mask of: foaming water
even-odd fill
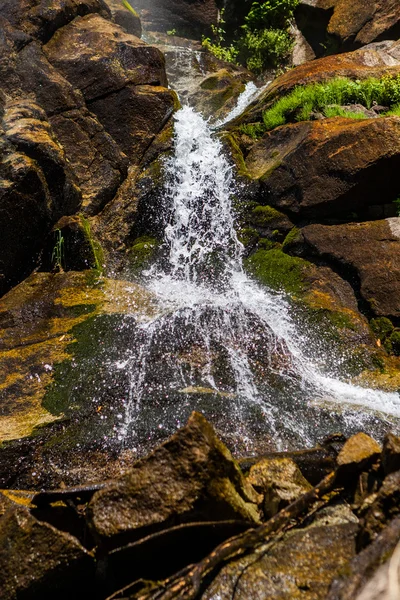
[[[260,95],[268,86],[272,82],[268,82],[263,86],[258,88],[252,80],[246,84],[244,91],[240,95],[234,108],[228,113],[224,119],[218,121],[214,126],[216,128],[221,127],[242,114],[247,107],[260,96]]]
[[[170,433],[183,422],[192,409],[200,409],[233,441],[240,439],[250,449],[253,435],[268,435],[277,447],[315,442],[318,437],[337,428],[350,432],[361,427],[374,430],[377,420],[376,412],[400,418],[400,395],[359,388],[332,376],[324,357],[314,356],[309,341],[300,334],[291,315],[290,307],[284,296],[261,287],[245,273],[242,263],[243,249],[234,227],[234,212],[232,204],[235,188],[232,166],[224,155],[221,142],[212,133],[204,119],[191,108],[185,106],[175,116],[175,152],[165,165],[168,182],[165,189],[165,205],[169,220],[165,227],[165,260],[144,273],[144,283],[157,299],[159,309],[157,316],[139,325],[133,355],[117,367],[130,372],[130,390],[123,421],[119,431],[120,439],[131,445],[140,444],[143,438],[149,439]]]

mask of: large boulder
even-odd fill
[[[150,527],[154,530],[164,528],[169,522],[174,524],[196,520],[243,519],[255,524],[260,520],[257,504],[260,498],[243,477],[239,468],[226,447],[218,439],[212,426],[198,413],[193,413],[186,426],[146,458],[137,462],[131,471],[117,481],[110,484],[95,494],[89,506],[89,518],[94,535],[106,545],[114,546],[122,540],[131,538],[136,539]]]
[[[383,220],[359,223],[351,223],[331,226],[315,224],[309,225],[301,229],[310,254],[342,269],[349,277],[357,279],[356,286],[366,306],[377,316],[385,316],[397,319],[400,315],[400,218],[395,217]]]
[[[122,460],[114,469],[116,457],[112,458],[110,446],[116,437],[114,428],[119,422],[117,416],[124,398],[129,394],[129,379],[123,371],[107,368],[109,361],[124,360],[129,352],[129,341],[133,333],[137,319],[149,317],[153,312],[151,296],[139,286],[123,281],[101,279],[95,272],[35,273],[0,299],[0,360],[4,376],[0,383],[0,488],[19,478],[19,484],[28,487],[58,485],[63,481],[72,485],[105,477],[121,472]]]
[[[378,119],[356,120],[345,118],[336,118],[319,121],[308,121],[280,127],[268,133],[252,147],[246,159],[246,165],[251,178],[260,180],[263,197],[269,204],[294,216],[317,220],[321,218],[358,212],[365,214],[369,206],[390,204],[398,195],[398,185],[392,174],[400,168],[400,117],[387,117]]]
[[[91,111],[95,114],[106,130],[117,142],[124,153],[135,163],[139,163],[145,151],[170,117],[176,105],[175,93],[165,88],[167,84],[163,56],[159,50],[126,33],[119,27],[97,15],[92,14],[74,21],[57,32],[44,48],[46,54],[50,61],[68,80],[73,86],[81,91]]]
[[[356,45],[364,45],[374,41],[385,39],[397,39],[400,29],[400,12],[397,0],[356,0],[350,4],[347,0],[318,0],[317,7],[328,11],[334,10],[328,25],[327,32],[336,37],[341,45],[348,45],[352,43]]]
[[[22,100],[4,103],[0,129],[2,148],[0,163],[0,174],[3,184],[0,191],[0,236],[2,240],[2,252],[0,258],[0,296],[26,274],[33,267],[35,259],[43,244],[49,229],[64,214],[71,214],[77,211],[80,205],[81,197],[80,192],[63,150],[57,141],[44,111],[30,100]]]
[[[1,15],[17,29],[44,42],[48,41],[56,31],[77,17],[93,13],[97,13],[106,18],[110,17],[110,12],[104,0],[55,0],[50,3],[45,0],[3,0],[1,10]]]

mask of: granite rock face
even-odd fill
[[[114,197],[127,174],[129,163],[139,164],[148,149],[169,120],[176,105],[175,93],[168,90],[163,57],[159,50],[149,46],[111,21],[111,12],[103,0],[64,0],[51,3],[23,0],[2,3],[0,47],[1,135],[3,149],[0,168],[7,186],[3,186],[0,214],[7,242],[0,269],[0,294],[5,292],[32,270],[53,226],[60,217],[74,214],[80,209],[90,215],[96,214]],[[25,244],[21,247],[10,223],[20,223]],[[33,219],[28,227],[27,216]]]

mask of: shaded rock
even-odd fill
[[[323,225],[309,225],[302,229],[302,234],[311,254],[317,255],[356,278],[355,286],[359,291],[366,307],[378,316],[384,316],[397,318],[400,314],[399,293],[400,264],[399,260],[400,219],[396,217],[380,221],[329,226]]]
[[[378,587],[377,583],[380,581],[382,568],[380,570],[378,565],[382,564],[382,560],[390,556],[398,543],[400,532],[400,518],[396,517],[389,523],[388,527],[383,530],[371,544],[359,552],[351,561],[347,567],[333,582],[326,600],[353,600],[355,597],[358,600],[372,600],[376,595],[369,596],[366,589],[366,595],[360,597],[358,594],[371,578],[371,582],[367,585],[370,593],[372,583],[373,592],[378,593],[377,598],[383,599],[382,594],[385,588],[385,585]],[[377,580],[373,574],[378,570],[376,574],[379,579]],[[386,575],[386,563],[383,568]]]
[[[259,515],[255,503],[260,498],[245,480],[227,448],[218,440],[212,427],[199,413],[193,413],[187,425],[145,459],[138,461],[127,475],[96,493],[89,505],[89,519],[93,532],[104,544],[114,546],[124,539],[136,539],[148,531],[159,529],[170,523],[186,522],[190,520],[213,520],[230,518],[243,519],[255,523],[259,523]]]
[[[228,539],[245,531],[251,526],[249,522],[239,521],[213,521],[209,522],[185,523],[149,535],[135,542],[109,552],[104,562],[109,593],[138,579],[158,580],[166,578],[181,570],[189,564],[196,563],[213,551],[216,546]]]
[[[295,462],[287,458],[279,458],[277,459],[264,459],[252,466],[247,479],[258,492],[264,494],[264,500],[263,507],[265,515],[269,518],[273,516],[285,506],[293,502],[303,494],[312,489],[312,487],[303,476]]]
[[[376,538],[387,525],[389,521],[398,516],[400,511],[400,470],[388,475],[384,480],[382,485],[377,493],[367,500],[361,508],[362,517],[361,522],[362,526],[361,543],[366,545]]]
[[[382,463],[385,473],[388,474],[400,470],[400,438],[390,433],[385,437],[383,444],[382,459]]]
[[[57,30],[72,21],[77,17],[86,15],[90,13],[98,13],[106,18],[110,16],[109,10],[103,0],[58,0],[52,1],[50,5],[46,0],[4,0],[2,3],[2,16],[6,19],[15,27],[34,37],[38,38],[43,42],[48,41]]]
[[[292,215],[310,217],[314,219],[356,211],[372,205],[388,203],[395,199],[398,189],[391,175],[400,165],[400,119],[395,116],[380,119],[358,120],[343,118],[326,119],[322,121],[306,122],[280,127],[268,133],[252,147],[246,159],[246,166],[251,177],[261,180],[263,194],[269,204]]]
[[[41,270],[44,271],[62,270],[67,271],[81,271],[89,269],[95,269],[102,273],[104,265],[104,258],[101,246],[92,235],[89,221],[82,216],[75,215],[68,217],[62,217],[54,226],[48,241],[41,254]],[[59,257],[55,255],[58,248]],[[57,246],[61,243],[61,247]]]
[[[375,462],[380,455],[381,451],[380,445],[373,439],[364,433],[361,432],[348,439],[340,451],[337,458],[337,465],[340,470],[347,473],[353,470],[360,470],[368,467]]]
[[[129,351],[129,342],[135,327],[135,313],[149,316],[155,311],[150,294],[138,286],[124,281],[100,279],[97,272],[85,271],[53,274],[41,273],[33,275],[2,298],[0,302],[0,361],[5,375],[0,384],[1,409],[0,414],[0,482],[4,486],[19,477],[20,485],[32,488],[38,486],[54,487],[64,483],[74,485],[96,481],[122,471],[124,459],[120,456],[120,464],[115,468],[117,457],[111,447],[115,436],[115,427],[122,400],[129,391],[129,378],[117,369],[107,369],[108,360],[122,360]]]
[[[98,211],[109,200],[113,197],[120,183],[126,175],[127,158],[120,151],[116,143],[86,107],[84,99],[80,91],[74,88],[48,61],[39,44],[33,42],[20,49],[3,48],[8,71],[4,74],[0,85],[7,94],[17,100],[23,95],[34,95],[37,104],[45,110],[57,139],[62,145],[66,156],[82,191],[84,208],[91,213]]]
[[[192,37],[193,35],[200,38],[202,33],[209,33],[211,29],[211,24],[215,24],[218,19],[218,13],[217,2],[214,0],[135,0],[135,8],[141,12],[141,18],[145,25],[147,30],[165,32],[175,29],[178,35]]]
[[[289,600],[296,599],[316,600],[325,598],[332,580],[355,554],[355,539],[357,527],[353,517],[344,514],[332,518],[332,524],[326,524],[326,514],[320,527],[318,520],[312,525],[303,529],[285,534],[282,540],[275,540],[267,544],[257,552],[237,561],[233,561],[222,569],[201,598],[208,600],[217,597],[221,600],[229,600],[234,596],[239,600],[247,600],[252,597],[260,600],[285,599]]]
[[[109,7],[111,11],[112,17],[115,23],[122,27],[130,34],[140,38],[142,34],[142,30],[140,18],[136,11],[131,11],[124,6],[120,0],[105,0]]]
[[[174,93],[162,86],[167,85],[164,67],[164,58],[159,50],[126,33],[123,29],[96,15],[89,15],[73,22],[60,30],[44,48],[51,63],[59,69],[73,86],[81,90],[85,99],[91,110],[132,161],[138,163],[155,136],[164,126],[174,110],[176,99]]]
[[[61,146],[57,142],[44,112],[40,107],[28,100],[20,100],[3,105],[3,117],[0,126],[0,141],[2,148],[0,167],[0,176],[3,182],[0,192],[0,236],[3,242],[3,248],[0,260],[0,296],[32,270],[38,253],[46,236],[57,219],[63,214],[71,214],[79,208],[81,198],[80,193]],[[20,239],[24,240],[23,246]]]
[[[28,600],[36,598],[51,599],[56,594],[58,598],[66,600],[72,596],[83,599],[94,587],[94,562],[92,557],[73,536],[58,531],[50,525],[38,521],[23,507],[10,507],[0,519],[0,585],[1,595],[4,600],[15,600],[23,596]]]
[[[334,9],[328,25],[327,32],[336,37],[341,45],[348,45],[352,43],[359,45],[364,45],[382,39],[397,39],[400,29],[400,12],[397,0],[377,0],[371,1],[357,0],[349,4],[346,0],[319,0],[316,6],[327,10]]]

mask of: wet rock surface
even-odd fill
[[[398,472],[385,476],[383,466],[385,459],[376,441],[360,433],[346,441],[338,435],[324,442],[327,446],[290,454],[270,454],[268,458],[252,458],[253,465],[247,478],[211,426],[200,414],[193,413],[187,425],[147,457],[129,466],[125,475],[98,484],[36,493],[7,489],[0,492],[0,589],[4,598],[50,598],[56,589],[60,598],[78,597],[143,599],[166,598],[260,598],[351,599],[382,575],[380,563],[390,560],[399,536],[398,497]],[[263,515],[258,508],[263,502],[260,491],[281,495],[273,511]],[[354,484],[357,478],[370,480],[362,501]],[[305,476],[314,479],[318,472],[324,476],[314,488]],[[386,443],[392,446],[400,443],[392,434]],[[331,455],[331,462],[326,462],[326,452]]]
[[[51,8],[44,2],[6,2],[2,4],[1,23],[1,99],[2,179],[8,182],[2,191],[2,222],[6,251],[2,257],[0,293],[4,293],[25,276],[38,264],[38,255],[48,233],[59,218],[83,210],[90,215],[98,213],[115,195],[126,176],[129,162],[140,163],[145,152],[170,118],[176,104],[174,93],[168,90],[163,57],[159,50],[149,46],[111,21],[111,12],[102,0],[52,2]],[[18,236],[7,223],[22,223],[25,248],[15,247]],[[31,226],[27,226],[27,216],[32,216]],[[32,205],[33,197],[38,209],[34,211]]]

